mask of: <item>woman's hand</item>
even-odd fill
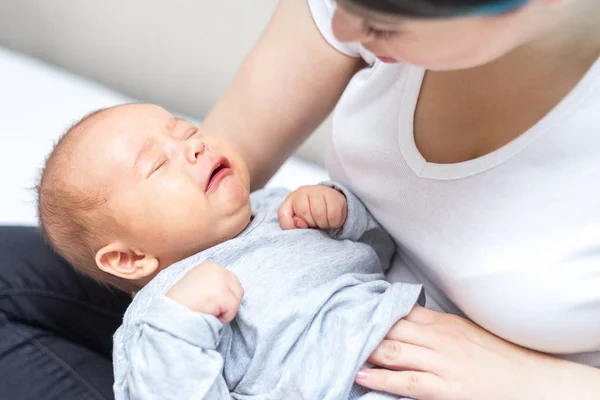
[[[600,370],[557,359],[516,346],[493,335],[463,318],[433,311],[417,306],[407,317],[396,324],[372,354],[369,361],[386,369],[360,370],[355,382],[369,388],[422,400],[484,400],[600,398]]]

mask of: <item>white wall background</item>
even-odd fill
[[[227,86],[241,62],[263,30],[277,4],[276,0],[3,0],[0,3],[0,45],[29,54],[87,77],[141,100],[160,104],[170,109],[201,119]],[[305,158],[322,163],[324,150],[323,139],[325,126],[299,152]]]

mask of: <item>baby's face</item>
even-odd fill
[[[118,222],[121,237],[115,239],[124,240],[141,252],[155,256],[162,267],[236,236],[247,226],[251,214],[249,198],[249,176],[246,165],[239,155],[226,141],[202,132],[193,124],[177,118],[157,105],[133,104],[106,111],[85,133],[82,156],[77,165],[87,169],[94,179],[93,184],[106,189],[109,199],[107,206]]]

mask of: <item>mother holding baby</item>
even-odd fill
[[[428,308],[418,307],[394,326],[369,360],[382,368],[361,370],[356,379],[362,386],[416,399],[596,399],[600,397],[600,91],[600,3],[596,0],[337,0],[282,0],[265,32],[241,68],[231,86],[204,121],[203,129],[229,137],[247,157],[254,188],[260,188],[335,106],[327,167],[332,178],[352,189],[395,240],[399,248],[389,280],[424,283]],[[0,228],[0,276],[18,293],[43,293],[60,300],[32,318],[46,318],[60,329],[30,335],[49,345],[0,362],[0,375],[15,382],[12,398],[110,398],[110,363],[96,354],[109,351],[111,336],[128,301],[127,295],[111,292],[77,276],[43,246],[37,233],[15,228]],[[15,300],[22,314],[34,312]],[[69,326],[67,319],[80,321],[78,330]],[[78,367],[92,363],[96,370]],[[19,354],[16,342],[12,354]]]

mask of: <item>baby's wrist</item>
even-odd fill
[[[166,294],[167,297],[176,302],[180,304],[193,311],[195,311],[193,305],[189,300],[187,293],[183,292],[182,292],[175,287],[172,287]]]

